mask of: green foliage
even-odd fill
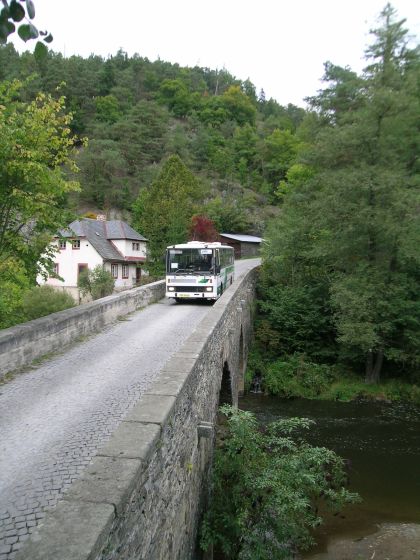
[[[278,421],[268,425],[264,431],[258,427],[255,417],[250,413],[225,406],[220,409],[226,417],[226,433],[221,434],[219,445],[216,451],[213,474],[212,500],[204,518],[201,533],[201,547],[206,550],[210,544],[228,560],[264,560],[292,558],[298,549],[305,550],[312,544],[311,530],[322,522],[317,510],[321,504],[337,512],[346,504],[357,500],[357,495],[349,493],[345,488],[346,482],[343,460],[330,450],[311,446],[303,439],[303,432],[311,426],[310,420],[295,418]]]
[[[105,96],[100,96],[95,99],[96,111],[97,118],[100,122],[104,122],[110,124],[116,123],[122,115],[117,98],[113,95],[109,95]]]
[[[238,233],[247,231],[249,227],[249,223],[246,209],[242,201],[237,201],[230,197],[222,198],[221,196],[217,196],[205,204],[205,212],[214,223],[217,231],[226,233],[233,232]]]
[[[149,189],[167,158],[175,154],[209,186],[203,201],[220,196],[237,206],[241,206],[243,187],[260,194],[258,203],[245,208],[247,215],[238,228],[232,226],[227,229],[262,234],[266,217],[270,213],[269,201],[276,205],[279,199],[273,196],[279,181],[274,152],[267,149],[266,139],[277,129],[289,131],[294,135],[301,110],[294,106],[282,107],[272,99],[262,105],[256,100],[255,88],[251,82],[237,80],[226,71],[216,71],[204,68],[185,68],[159,60],[153,62],[135,55],[131,58],[121,50],[105,59],[93,55],[86,59],[76,56],[65,58],[59,53],[48,51],[41,63],[29,52],[19,55],[11,43],[0,48],[0,80],[32,75],[32,80],[24,85],[21,96],[28,100],[34,99],[37,91],[44,91],[55,97],[58,86],[73,117],[69,127],[73,134],[89,136],[89,145],[86,149],[75,139],[82,192],[71,197],[62,204],[77,206],[80,214],[91,206],[93,211],[106,211],[115,208],[128,214],[140,191]],[[280,175],[285,172],[285,157]]]
[[[394,402],[398,401],[407,402],[411,402],[420,406],[420,384],[406,382],[396,379],[390,379],[378,384],[366,384],[358,378],[352,377],[338,377],[319,397],[323,399],[341,401],[364,400]]]
[[[293,133],[289,130],[283,130],[275,129],[270,135],[266,137],[263,144],[264,164],[264,177],[272,184],[277,184],[280,180],[284,180],[288,170],[295,162],[299,147],[299,141]]]
[[[176,117],[185,117],[191,110],[193,99],[189,92],[185,83],[179,79],[174,80],[164,80],[159,89],[159,99],[166,104]]]
[[[92,299],[95,300],[112,294],[114,289],[115,281],[110,272],[104,269],[102,265],[96,265],[93,270],[89,269],[86,269],[81,272],[78,279],[78,287],[82,295],[91,295]]]
[[[337,354],[337,346],[334,339],[335,333],[331,311],[327,306],[328,299],[328,286],[313,282],[313,285],[280,285],[270,286],[263,290],[263,299],[259,300],[259,319],[257,323],[256,336],[259,343],[267,349],[271,356],[301,352],[316,359],[334,359]]]
[[[52,42],[53,38],[51,34],[45,31],[39,31],[32,22],[35,16],[35,6],[33,0],[3,0],[3,6],[0,12],[0,43],[6,43],[10,35],[16,31],[21,39],[25,42],[29,40],[36,39],[41,36],[42,40],[37,42],[35,49],[35,55],[39,57],[45,57],[47,52],[45,43],[48,44]],[[21,24],[16,28],[15,22]],[[28,23],[21,23],[24,19]]]
[[[281,215],[268,231],[263,274],[263,302],[261,307],[265,323],[263,335],[274,331],[272,346],[281,354],[304,352],[312,359],[333,360],[335,355],[358,370],[365,365],[366,381],[377,382],[385,365],[385,372],[416,370],[420,363],[419,253],[420,233],[417,210],[419,202],[419,169],[415,153],[420,142],[416,116],[420,110],[420,98],[417,86],[420,64],[419,50],[409,50],[403,22],[394,22],[394,10],[388,5],[382,13],[383,26],[373,32],[376,40],[368,51],[370,63],[362,77],[327,63],[325,79],[331,84],[312,100],[313,115],[302,123],[304,130],[296,135],[304,141],[297,151],[299,168],[292,162],[284,176],[292,181],[281,182],[278,193],[284,202]]]
[[[48,315],[52,313],[64,310],[75,306],[75,302],[71,295],[64,291],[58,291],[51,286],[47,285],[42,285],[31,289],[23,296],[23,311],[27,320],[31,320]]]
[[[331,366],[309,362],[304,355],[298,353],[270,363],[265,370],[264,383],[264,387],[270,394],[277,395],[284,397],[292,397],[315,398],[324,393],[329,388],[335,377]]]
[[[7,264],[0,265],[0,329],[4,329],[25,321],[25,316],[23,310],[22,300],[24,293],[29,289],[29,282],[25,274],[25,271],[21,263],[15,259],[10,259]]]
[[[71,116],[64,114],[64,98],[54,99],[50,95],[39,94],[34,101],[27,103],[19,101],[22,84],[16,81],[12,83],[0,83],[0,263],[4,263],[12,259],[18,259],[26,266],[27,274],[35,278],[35,273],[51,262],[51,255],[45,254],[45,249],[56,230],[68,223],[68,213],[62,208],[67,193],[78,190],[78,183],[64,179],[63,166],[77,170],[71,157],[74,140],[70,137],[70,128]]]
[[[190,222],[195,211],[194,204],[201,196],[201,190],[199,182],[178,156],[174,155],[166,161],[159,175],[148,190],[141,191],[133,209],[133,226],[149,240],[148,247],[149,270],[155,275],[162,273],[164,265],[163,261],[166,247],[171,244],[181,243],[187,241]]]

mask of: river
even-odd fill
[[[281,417],[307,417],[317,422],[308,435],[310,443],[332,449],[349,462],[350,490],[358,492],[362,498],[363,502],[348,507],[339,515],[326,518],[325,522],[314,534],[318,546],[301,556],[306,560],[420,560],[420,409],[410,405],[394,404],[379,402],[356,402],[346,403],[299,399],[282,399],[251,393],[240,398],[239,407],[254,413],[263,424]]]

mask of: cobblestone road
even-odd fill
[[[122,419],[147,389],[162,366],[178,348],[209,308],[204,305],[177,305],[163,300],[106,329],[101,333],[73,347],[64,354],[49,360],[34,370],[17,376],[14,380],[0,387],[0,560],[11,560],[48,508],[55,505],[63,493],[80,474]]]
[[[35,369],[18,375],[12,380],[0,386],[0,560],[11,560],[48,509],[56,504],[62,495],[83,470],[128,412],[148,388],[161,368],[178,349],[209,310],[207,304],[193,304],[177,305],[166,300],[162,301],[133,314],[90,338],[73,346],[64,353],[47,360]],[[237,276],[255,265],[255,261],[237,262]]]

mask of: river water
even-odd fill
[[[362,498],[363,502],[348,507],[339,515],[326,518],[324,523],[314,534],[317,546],[301,558],[316,560],[420,560],[420,409],[410,405],[390,404],[379,402],[358,402],[346,403],[298,399],[283,399],[250,393],[240,399],[239,408],[255,413],[261,422],[266,423],[282,417],[307,417],[317,422],[307,436],[311,444],[332,449],[349,462],[350,490],[358,492]]]

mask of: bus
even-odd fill
[[[218,242],[206,242],[192,241],[187,243],[168,246],[166,252],[166,296],[178,302],[188,299],[202,299],[216,301],[232,283],[234,279],[234,249],[228,245],[224,245]]]

